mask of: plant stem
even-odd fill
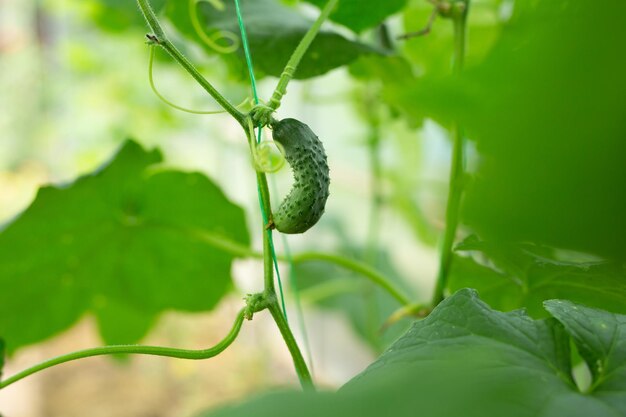
[[[274,275],[273,277],[274,266],[272,256],[271,235],[272,231],[266,229],[268,219],[264,215],[263,228],[263,250],[264,272],[264,292],[275,295]],[[263,206],[267,208],[265,212],[269,213],[269,201],[264,201],[269,199],[269,195],[264,196],[264,194],[268,193],[266,174],[257,172],[257,181],[259,186],[262,203]]]
[[[410,299],[406,296],[391,282],[383,275],[368,265],[358,261],[328,253],[316,252],[305,252],[293,256],[292,260],[294,264],[310,261],[326,261],[337,265],[358,273],[367,278],[385,291],[403,305],[407,305],[411,304]]]
[[[292,54],[285,67],[281,75],[276,88],[268,103],[268,107],[275,111],[280,106],[282,98],[286,92],[288,84],[293,77],[301,60],[320,30],[322,24],[328,17],[336,5],[339,0],[329,0],[321,11],[321,13],[302,39]]]
[[[305,303],[314,305],[326,299],[340,295],[356,294],[362,287],[361,283],[355,282],[355,280],[348,278],[341,278],[337,279],[327,280],[319,284],[307,288],[300,292],[301,300]]]
[[[241,310],[237,316],[232,328],[225,338],[211,348],[198,350],[191,350],[153,346],[129,345],[115,345],[92,348],[79,351],[59,356],[45,361],[25,370],[20,372],[5,380],[0,382],[0,390],[26,377],[43,370],[60,364],[80,359],[97,356],[117,354],[138,354],[160,356],[194,360],[207,359],[216,356],[227,348],[236,338],[241,328],[244,317],[244,310]]]
[[[292,357],[297,374],[303,389],[308,390],[315,389],[310,373],[295,339],[290,329],[285,316],[278,303],[274,283],[274,267],[272,255],[272,230],[267,228],[269,217],[271,213],[270,194],[266,176],[265,173],[257,171],[256,175],[258,191],[263,220],[263,254],[259,255],[245,247],[239,249],[242,255],[258,257],[262,256],[264,263],[264,290],[263,295],[268,304],[268,308],[274,320],[278,327]],[[251,146],[254,146],[253,130],[250,129],[251,121],[248,117],[247,122],[247,128],[244,128],[247,138]],[[238,249],[237,244],[233,242],[222,248],[228,250]],[[216,243],[221,244],[222,242],[218,239]]]
[[[411,304],[410,299],[380,272],[368,265],[360,261],[329,253],[311,251],[293,255],[291,260],[294,264],[315,261],[325,261],[354,272],[366,278],[378,286],[403,305],[407,305]],[[264,258],[264,255],[249,248],[222,236],[213,235],[203,232],[190,232],[195,237],[216,248],[222,250],[239,257],[258,258]],[[278,260],[283,261],[289,261],[285,256],[277,256]]]
[[[270,302],[268,308],[285,342],[292,357],[296,371],[302,387],[305,390],[315,390],[311,375],[302,354],[287,322],[285,313],[281,309],[278,303],[274,283],[274,277],[273,273],[274,269],[272,254],[271,235],[273,230],[266,230],[264,220],[263,235],[264,284],[264,295]],[[269,193],[265,173],[257,173],[257,179],[263,206],[269,207]]]
[[[454,123],[453,130],[453,145],[447,206],[446,211],[446,221],[444,235],[441,247],[439,269],[432,301],[433,308],[444,299],[444,294],[447,284],[453,257],[453,247],[459,220],[459,210],[464,187],[465,173],[465,156],[463,127],[458,123]],[[458,74],[462,71],[465,54],[465,40],[467,11],[453,19],[454,27],[454,50],[453,73]]]
[[[370,190],[371,198],[368,233],[367,234],[367,246],[365,256],[366,261],[375,266],[378,261],[378,249],[380,230],[380,222],[381,208],[383,199],[382,182],[381,184],[382,169],[380,157],[380,132],[378,116],[374,113],[379,110],[372,95],[368,90],[367,95],[368,119],[370,127],[370,133],[367,144],[368,146],[370,166]]]
[[[152,8],[147,0],[137,0],[138,5],[142,13],[154,35],[149,37],[149,39],[159,45],[175,59],[226,111],[245,129],[245,115],[238,110],[224,97],[214,88],[210,82],[203,77],[195,67],[169,40],[165,34]]]
[[[453,73],[457,75],[461,73],[463,69],[465,60],[466,40],[466,31],[467,11],[460,16],[453,19],[454,37]]]
[[[287,322],[279,306],[277,301],[273,301],[268,307],[272,316],[278,327],[291,355],[301,384],[304,390],[315,390],[311,375],[309,371],[306,363]]]

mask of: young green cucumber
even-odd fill
[[[330,180],[326,154],[322,143],[310,128],[305,124],[295,119],[287,118],[272,124],[273,134],[273,139],[283,147],[285,159],[291,167],[294,175],[294,183],[291,190],[273,214],[273,223],[276,229],[282,233],[293,234],[303,233],[317,223],[323,213],[329,193],[329,186]]]

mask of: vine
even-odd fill
[[[453,258],[453,249],[459,221],[459,212],[464,188],[465,176],[465,151],[464,128],[456,121],[451,128],[453,143],[447,203],[446,208],[444,233],[439,252],[439,266],[430,308],[435,307],[444,299]],[[417,31],[404,34],[397,38],[404,40],[429,34],[437,16],[452,20],[454,35],[454,48],[452,70],[455,75],[461,74],[464,64],[466,49],[466,27],[469,8],[469,0],[426,0],[433,5],[433,10],[425,27]]]
[[[184,359],[206,359],[215,356],[223,351],[236,339],[244,319],[251,320],[255,313],[265,310],[269,311],[277,326],[293,359],[295,368],[303,388],[308,390],[315,389],[311,375],[286,318],[284,311],[279,304],[274,283],[274,269],[278,270],[272,239],[272,230],[268,227],[271,213],[270,194],[264,169],[255,169],[263,221],[262,229],[263,237],[264,288],[262,293],[247,295],[246,300],[246,307],[240,311],[230,332],[223,340],[213,347],[200,350],[190,350],[155,346],[125,345],[104,346],[70,353],[42,362],[16,374],[0,383],[0,390],[28,376],[45,369],[67,362],[95,356],[118,354],[141,354],[174,357]],[[149,76],[150,86],[159,99],[176,109],[198,114],[214,114],[214,111],[202,112],[191,110],[174,104],[161,95],[155,87],[152,72],[155,45],[161,47],[204,88],[216,102],[240,124],[250,145],[251,154],[256,165],[262,125],[259,125],[258,141],[254,140],[254,126],[259,120],[241,112],[222,95],[195,67],[176,47],[167,37],[155,13],[147,0],[137,0],[138,5],[152,33],[147,35],[150,47]],[[284,70],[270,104],[270,111],[265,113],[264,120],[271,120],[271,114],[280,104],[280,99],[286,91],[287,86],[304,54],[319,31],[321,26],[338,0],[330,0],[318,18],[297,47]],[[251,59],[247,44],[245,31],[238,2],[235,1],[256,104],[259,105]],[[190,0],[190,10],[192,21],[199,35],[211,46],[214,39],[202,32],[198,21],[195,0]]]
[[[432,415],[520,416],[536,410],[559,417],[580,409],[593,416],[619,413],[625,385],[626,319],[625,254],[615,242],[623,200],[602,191],[624,188],[615,175],[622,153],[620,91],[626,87],[619,71],[606,71],[625,32],[615,16],[626,15],[626,6],[608,15],[590,5],[564,10],[546,2],[472,3],[474,22],[468,22],[469,0],[365,1],[357,12],[338,0],[203,0],[158,0],[168,25],[150,0],[136,0],[149,28],[147,53],[149,86],[158,100],[175,109],[195,114],[229,113],[242,130],[235,129],[249,163],[240,174],[219,159],[228,175],[243,174],[256,190],[259,206],[249,214],[207,175],[166,167],[163,154],[129,138],[108,163],[66,185],[42,187],[33,203],[0,232],[2,292],[0,302],[0,402],[12,407],[14,384],[53,367],[96,356],[141,355],[208,361],[235,343],[246,320],[271,319],[270,332],[285,346],[302,390],[317,390],[300,302],[343,314],[342,328],[323,330],[343,333],[348,324],[379,358],[335,393],[278,393],[216,412],[226,416],[311,414],[338,417],[357,409],[363,417],[415,415],[416,410]],[[251,276],[255,291],[244,296],[207,345],[175,347],[126,344],[93,347],[49,358],[3,375],[9,345],[11,352],[61,333],[86,314],[92,314],[104,339],[137,339],[167,310],[209,311],[232,292],[230,272],[242,258],[264,268]],[[336,79],[340,97],[314,93],[328,128],[345,141],[358,113],[361,160],[348,161],[362,175],[337,164],[339,188],[352,187],[357,198],[336,202],[351,219],[330,219],[316,243],[322,251],[290,251],[287,234],[308,231],[324,212],[330,181],[324,144],[306,124],[278,113],[292,79],[313,77],[342,66],[348,72]],[[417,299],[404,282],[392,280],[395,261],[382,256],[395,249],[381,241],[397,245],[415,240],[385,228],[385,214],[397,211],[407,214],[419,241],[436,250],[433,292]],[[226,90],[183,55],[188,46],[224,54],[238,51],[219,64],[249,72],[248,103],[236,105]],[[158,82],[155,58],[161,48],[201,86],[216,110],[198,111],[176,104],[179,99]],[[451,143],[447,183],[425,179],[432,165],[414,169],[426,150],[415,139],[425,118],[443,124]],[[88,12],[104,30],[124,22],[134,25],[139,17],[132,1]],[[421,16],[419,23],[395,39],[412,40],[444,28],[429,44],[398,49],[384,18]],[[129,67],[116,60],[83,60],[82,48],[69,51],[70,65],[80,72],[100,62],[128,75]],[[294,175],[291,190],[280,203],[273,173],[287,162]],[[480,156],[471,188],[465,162],[468,142],[465,126]],[[469,23],[477,28],[471,74],[463,75]],[[267,94],[258,94],[253,63],[267,75],[277,76]],[[294,297],[287,316],[280,275],[288,272]],[[442,192],[441,228],[425,206]],[[118,88],[105,92],[96,84],[98,98],[121,106]],[[295,8],[323,4],[315,22]],[[181,46],[169,30],[170,24],[197,44]],[[342,27],[339,31],[319,32],[329,16]],[[406,259],[416,274],[428,252],[418,259]],[[587,175],[571,176],[589,161]],[[239,166],[241,155],[223,155]],[[302,290],[299,294],[295,273],[302,273]],[[122,78],[125,92],[135,80]],[[319,91],[317,83],[306,83],[305,89]],[[427,194],[415,190],[428,180]],[[307,91],[299,96],[308,111]],[[3,175],[15,179],[11,165]],[[471,228],[476,234],[458,242]],[[139,112],[133,123],[145,124]],[[591,22],[596,31],[584,32]],[[253,227],[245,225],[252,213]]]
[[[0,382],[0,390],[28,376],[48,368],[68,362],[86,358],[105,355],[124,354],[136,354],[169,357],[192,360],[198,360],[211,358],[218,355],[231,345],[235,340],[242,326],[244,318],[251,317],[252,312],[256,306],[250,305],[240,311],[230,331],[227,336],[211,348],[196,350],[192,350],[154,346],[130,345],[114,345],[92,348],[74,352],[56,357],[45,361],[24,370]]]
[[[465,144],[463,127],[456,121],[452,127],[453,139],[453,145],[448,196],[445,219],[446,219],[444,235],[440,250],[440,257],[439,268],[431,305],[435,308],[444,298],[444,294],[447,284],[453,257],[453,248],[459,221],[459,213],[465,179]],[[458,74],[462,71],[464,63],[466,42],[466,23],[469,5],[468,0],[462,0],[452,3],[442,2],[437,8],[442,16],[452,18],[454,33],[454,44],[453,73]],[[445,4],[443,10],[441,4]]]
[[[210,35],[205,32],[202,27],[198,16],[197,7],[202,1],[211,4],[216,10],[223,10],[225,5],[219,0],[189,0],[189,13],[191,22],[194,29],[199,38],[209,47],[219,53],[228,54],[236,51],[240,45],[239,40],[235,34],[229,31],[217,31]],[[225,39],[229,41],[229,45],[220,45],[217,41],[221,39]]]
[[[148,71],[148,78],[151,89],[156,96],[163,102],[167,105],[175,109],[188,113],[200,115],[204,115],[221,114],[227,112],[224,110],[218,110],[200,111],[187,108],[176,104],[172,102],[161,94],[157,88],[154,81],[153,71],[155,52],[155,45],[150,43],[150,49]],[[236,106],[238,109],[244,106],[249,102],[249,98],[245,98],[241,103]]]
[[[153,34],[147,35],[149,43],[160,46],[182,67],[215,99],[222,108],[227,112],[245,129],[246,127],[246,116],[241,112],[222,95],[195,67],[175,46],[166,36],[162,28],[156,15],[147,0],[137,0],[138,5],[145,19]]]
[[[218,247],[240,255],[264,258],[264,287],[263,292],[246,296],[246,308],[241,310],[229,334],[214,347],[200,350],[189,350],[154,346],[124,345],[107,346],[89,349],[67,354],[42,362],[15,375],[0,383],[0,389],[41,370],[70,361],[96,356],[115,354],[142,354],[190,359],[207,359],[219,354],[233,342],[238,334],[244,319],[252,319],[255,313],[265,310],[269,311],[277,326],[292,357],[297,374],[304,389],[314,389],[314,384],[309,370],[287,321],[283,304],[282,310],[276,294],[274,271],[278,271],[278,258],[275,253],[272,236],[270,193],[265,172],[271,172],[274,167],[259,166],[259,146],[262,125],[276,123],[271,115],[279,106],[299,63],[338,0],[329,0],[314,23],[298,45],[286,65],[267,105],[261,105],[257,94],[252,64],[239,4],[235,1],[256,106],[247,114],[242,113],[222,95],[168,39],[148,1],[137,0],[140,9],[153,33],[147,35],[150,47],[149,78],[150,86],[158,97],[167,104],[177,109],[199,114],[214,114],[216,111],[202,112],[190,110],[172,103],[160,94],[154,84],[152,72],[155,47],[160,46],[207,91],[214,100],[240,124],[248,141],[255,166],[260,206],[262,214],[263,251],[260,255],[222,239],[203,236]],[[450,263],[450,255],[457,224],[457,215],[461,192],[461,180],[463,176],[463,139],[461,126],[456,126],[455,143],[445,237],[442,249],[441,266],[433,303],[442,299]],[[401,312],[415,312],[418,308],[398,289],[382,275],[368,265],[332,254],[309,252],[295,255],[289,259],[294,264],[315,260],[329,262],[353,271],[368,279],[386,292],[403,306]],[[460,14],[453,15],[455,34],[455,71],[459,72],[463,64],[466,9]],[[259,133],[255,141],[254,125]],[[190,7],[196,7],[197,3],[191,0]]]

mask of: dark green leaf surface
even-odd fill
[[[567,301],[561,300],[550,300],[545,303],[545,308],[564,325],[566,329],[572,336],[582,356],[592,372],[593,380],[590,390],[594,396],[609,404],[614,408],[619,411],[619,415],[626,415],[626,315],[610,314],[604,311],[590,308]]]
[[[451,292],[466,287],[476,288],[483,299],[495,308],[505,311],[525,307],[533,317],[544,317],[546,313],[542,306],[543,301],[555,298],[566,299],[618,313],[626,313],[626,268],[618,263],[610,262],[573,262],[555,259],[552,249],[538,247],[528,244],[495,244],[469,239],[460,244],[456,249],[462,251],[471,251],[486,258],[492,266],[484,265],[469,257],[456,256],[453,263],[449,286]]]
[[[410,64],[406,59],[399,55],[388,55],[384,56],[371,54],[362,56],[350,65],[349,70],[352,76],[366,84],[370,90],[376,88],[380,91],[385,91],[388,85],[411,85],[416,81]],[[395,112],[402,109],[398,105],[397,107],[394,99],[390,99],[385,94],[380,94],[382,100]]]
[[[303,16],[295,9],[281,4],[276,0],[241,0],[242,12],[256,73],[260,77],[264,75],[279,77],[292,53],[314,21]],[[337,33],[325,29],[320,32],[303,58],[295,74],[295,79],[304,79],[321,75],[335,68],[348,64],[363,54],[373,53],[372,49],[360,43],[349,40]],[[227,31],[239,37],[239,29],[235,11],[234,2],[226,2],[223,10],[218,10],[207,2],[202,2],[197,5],[199,18],[208,35],[213,35],[217,31]],[[210,54],[215,52],[200,39],[191,23],[189,9],[189,1],[168,2],[167,14],[178,30],[190,39],[202,45]],[[235,75],[243,78],[247,77],[243,48],[239,47],[234,54],[221,55],[226,59]]]
[[[465,349],[469,352],[492,352],[497,363],[511,361],[510,365],[524,366],[529,373],[539,375],[544,374],[544,379],[566,387],[572,385],[569,366],[569,351],[567,338],[561,327],[553,320],[534,321],[521,311],[505,313],[494,311],[478,298],[475,291],[464,289],[444,301],[425,319],[414,324],[412,328],[364,372],[348,384],[349,389],[367,381],[375,381],[379,372],[389,372],[390,368],[397,368],[435,358],[440,355]],[[477,359],[490,361],[489,356],[478,355]]]
[[[0,331],[10,350],[42,340],[65,329],[87,312],[94,313],[106,343],[132,343],[142,338],[160,311],[168,309],[203,311],[211,309],[229,289],[232,257],[203,242],[202,235],[222,236],[245,245],[249,241],[243,210],[227,200],[223,193],[202,174],[154,169],[154,165],[162,161],[159,151],[146,151],[134,142],[128,140],[112,161],[93,174],[82,177],[72,184],[60,187],[50,186],[41,189],[32,205],[0,233]]]
[[[244,404],[204,415],[213,417],[256,416],[357,416],[364,417],[425,415],[431,417],[465,416],[470,417],[616,417],[624,415],[620,408],[626,392],[623,388],[618,388],[613,399],[603,396],[600,390],[589,395],[580,393],[571,376],[569,338],[563,326],[553,318],[535,321],[519,311],[503,313],[492,310],[478,298],[473,290],[462,290],[440,304],[427,319],[418,322],[370,367],[335,394],[312,394],[292,393],[272,394]],[[623,345],[626,341],[626,335],[618,334],[615,340]],[[612,315],[600,312],[599,319],[606,320]]]
[[[414,118],[419,120],[425,113],[449,127],[455,119],[465,126],[468,138],[475,141],[479,156],[478,167],[474,180],[468,187],[463,210],[463,220],[487,240],[515,242],[527,241],[592,253],[609,258],[626,259],[626,192],[626,165],[623,157],[626,153],[626,57],[615,52],[626,42],[626,26],[623,21],[626,10],[626,2],[612,2],[609,8],[599,7],[595,2],[543,2],[515,2],[515,12],[504,28],[498,42],[480,64],[469,67],[460,78],[449,78],[434,74],[411,87],[398,87],[392,97]]]
[[[389,16],[397,12],[403,8],[407,0],[387,0],[383,1],[377,0],[340,0],[330,17],[330,19],[347,27],[356,32],[360,32],[364,30],[380,24]],[[328,0],[305,0],[308,2],[314,4],[320,8],[324,7]]]

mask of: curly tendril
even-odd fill
[[[224,10],[224,4],[219,0],[189,0],[189,12],[192,25],[196,33],[204,43],[212,49],[219,53],[226,54],[232,53],[239,49],[240,43],[239,37],[234,32],[223,30],[218,30],[209,35],[203,29],[199,19],[197,8],[198,4],[202,2],[206,2],[213,6],[216,9],[220,11]],[[226,45],[221,44],[220,41],[227,41]]]
[[[251,139],[255,137],[254,132],[254,125],[251,117],[247,116],[247,121],[250,139],[249,143],[250,149],[252,155],[254,168],[257,172],[270,173],[278,172],[285,164],[284,149],[278,142],[267,140],[263,140],[257,143],[257,142]]]
[[[148,73],[149,83],[152,90],[155,95],[162,101],[169,106],[178,110],[189,113],[194,114],[208,115],[225,113],[225,110],[219,110],[201,111],[195,110],[180,106],[171,102],[160,93],[156,87],[155,82],[154,84],[153,70],[155,51],[155,44],[150,44],[149,68]],[[235,107],[239,109],[251,103],[251,97],[246,97],[242,102]]]
[[[285,158],[283,155],[282,145],[277,142],[268,140],[262,140],[261,142],[255,145],[254,152],[254,160],[255,170],[266,173],[273,173],[279,171],[285,164]]]
[[[261,103],[254,106],[250,111],[250,115],[254,123],[258,126],[271,126],[277,122],[272,115],[275,110],[270,107],[265,103]]]

